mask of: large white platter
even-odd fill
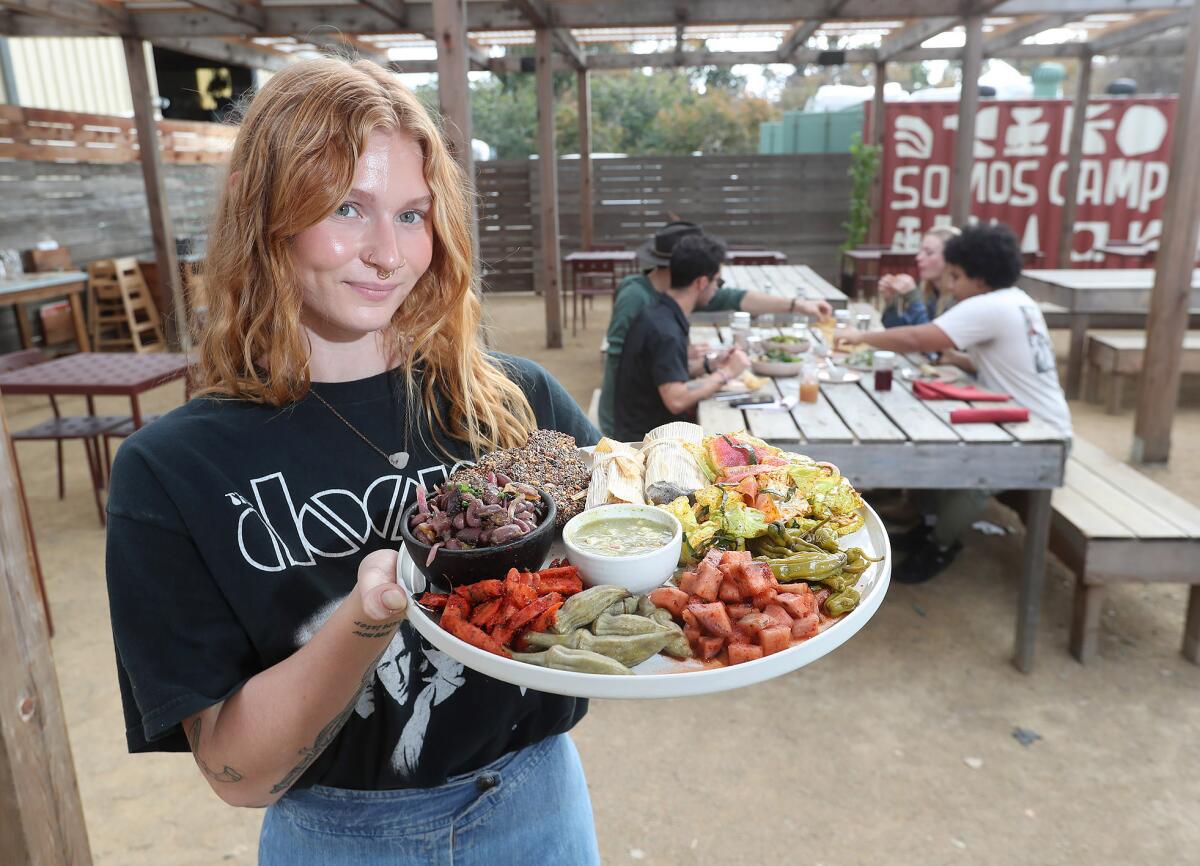
[[[862,575],[856,587],[862,596],[859,606],[843,617],[828,624],[819,634],[784,651],[749,662],[726,667],[711,667],[695,660],[679,661],[660,654],[634,667],[635,676],[600,675],[554,670],[508,659],[477,648],[451,635],[414,603],[409,606],[409,618],[416,630],[436,648],[472,669],[508,683],[545,692],[585,698],[648,699],[688,696],[729,690],[757,683],[794,671],[828,654],[854,636],[879,609],[890,582],[891,550],[888,536],[878,516],[867,506],[865,527],[842,539],[842,547],[861,546],[870,557],[884,556],[884,561],[872,564]],[[425,591],[427,581],[401,547],[397,568],[399,581],[411,594]]]

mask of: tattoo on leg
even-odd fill
[[[243,780],[243,774],[226,764],[223,770],[216,772],[198,755],[201,727],[201,720],[198,716],[186,733],[196,763],[206,777],[221,782],[237,782]]]

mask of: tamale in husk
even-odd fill
[[[630,445],[604,437],[594,448],[594,464],[585,507],[587,509],[606,504],[619,503],[646,504],[643,495],[643,454]]]
[[[691,496],[694,492],[707,484],[707,480],[689,446],[699,446],[703,439],[703,429],[698,425],[686,422],[672,422],[653,429],[645,437],[642,450],[645,461],[644,484],[643,488],[646,500],[654,504],[665,504],[681,496]]]

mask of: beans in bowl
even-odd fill
[[[490,473],[473,484],[451,481],[437,487],[430,496],[422,486],[417,489],[418,504],[409,524],[414,537],[432,546],[431,558],[438,548],[461,550],[506,544],[526,535],[539,525],[544,517],[545,507],[537,490],[529,485],[513,481],[503,474]]]

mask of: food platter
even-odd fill
[[[740,688],[786,674],[816,661],[846,642],[864,626],[881,605],[890,581],[891,551],[887,533],[875,512],[865,504],[865,522],[861,528],[843,538],[846,545],[857,545],[873,558],[883,558],[863,572],[856,587],[862,596],[858,606],[840,618],[825,623],[819,634],[779,652],[734,666],[716,666],[695,660],[681,661],[659,654],[634,667],[634,676],[617,676],[574,672],[536,666],[497,655],[468,644],[443,629],[432,617],[414,603],[409,606],[409,622],[430,644],[471,669],[513,685],[556,694],[587,698],[652,699],[698,695]],[[400,550],[397,565],[397,579],[411,596],[427,590],[427,581],[404,549]],[[551,550],[551,558],[564,554],[560,539]]]

